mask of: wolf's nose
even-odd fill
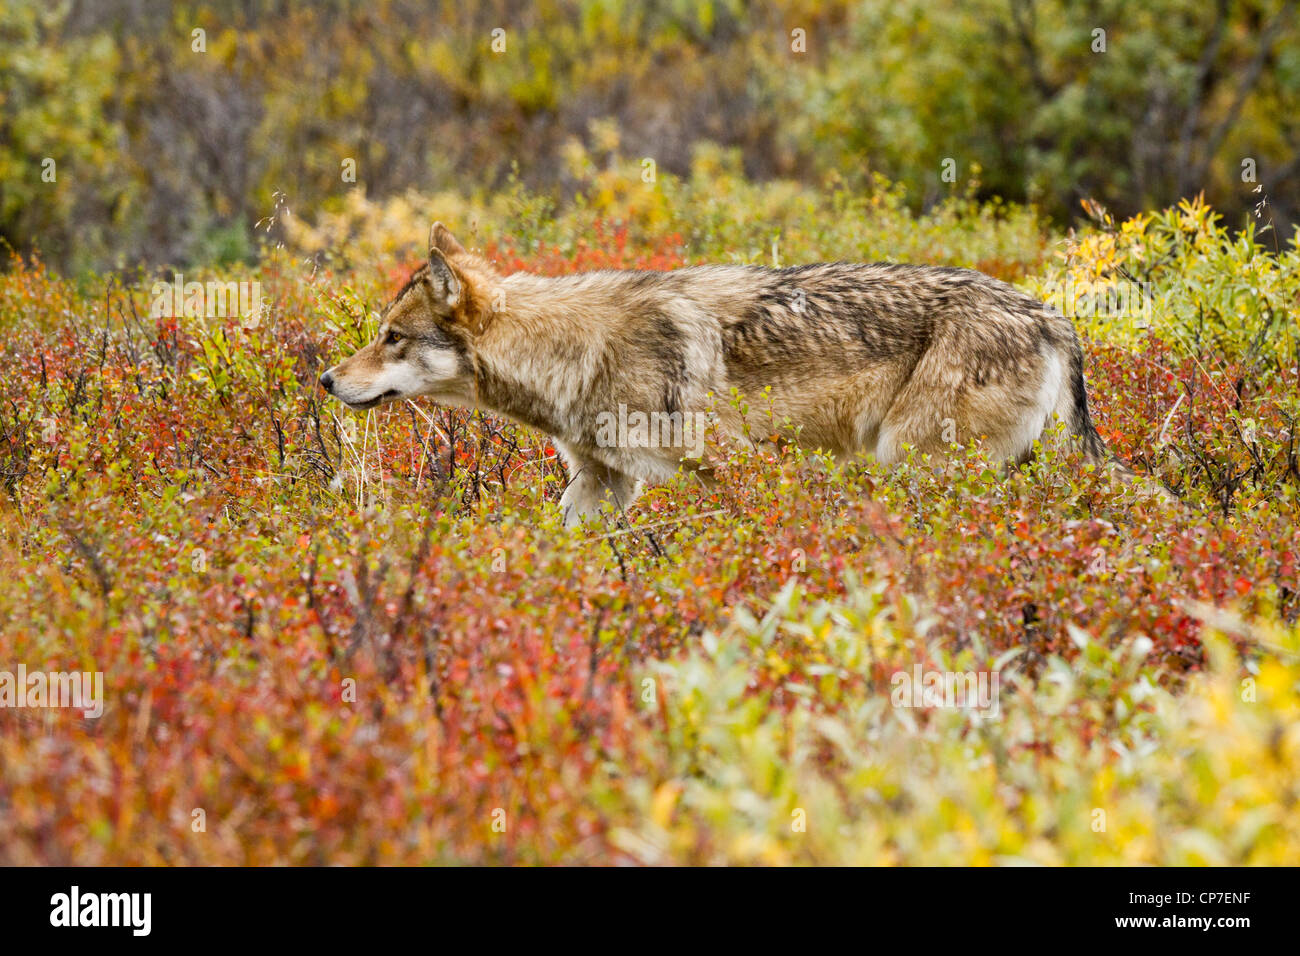
[[[332,393],[332,389],[334,378],[331,371],[327,370],[320,378],[320,385],[328,392]]]

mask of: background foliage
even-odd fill
[[[1082,4],[1053,0],[778,0],[756,5],[734,0],[571,0],[434,3],[394,0],[316,4],[237,2],[158,4],[14,0],[0,14],[0,234],[22,252],[38,244],[51,262],[74,268],[251,261],[255,228],[282,202],[300,214],[341,207],[354,192],[381,199],[410,190],[491,195],[516,171],[523,184],[563,204],[577,189],[564,147],[576,139],[600,162],[614,140],[627,156],[685,176],[700,141],[734,149],[747,177],[859,188],[878,174],[902,185],[915,211],[925,209],[976,182],[976,197],[1034,203],[1058,224],[1077,216],[1079,199],[1093,197],[1124,216],[1204,193],[1234,229],[1265,196],[1286,235],[1300,210],[1297,150],[1300,139],[1300,21],[1291,0],[1160,0],[1139,5],[1110,0]],[[57,183],[42,182],[39,164],[48,156],[58,163]],[[356,160],[356,183],[341,178],[345,159]],[[494,29],[505,29],[505,52],[491,49]],[[206,31],[203,53],[193,50],[195,29]],[[1105,31],[1105,52],[1094,52],[1096,29]],[[1242,181],[1244,160],[1254,163],[1254,180]],[[951,158],[953,181],[940,175]]]

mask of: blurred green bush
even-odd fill
[[[344,206],[355,191],[378,200],[407,192],[493,193],[517,179],[561,205],[572,201],[585,171],[573,167],[570,145],[577,140],[598,172],[612,172],[616,155],[634,159],[622,188],[642,184],[647,168],[688,178],[699,143],[718,142],[749,179],[796,181],[816,190],[859,189],[880,175],[901,185],[914,212],[964,194],[1034,205],[1062,224],[1086,197],[1104,202],[1123,217],[1201,192],[1235,229],[1265,197],[1278,228],[1288,232],[1300,206],[1296,124],[1300,95],[1300,27],[1292,2],[1159,0],[1139,6],[1106,0],[1082,8],[1057,0],[776,1],[755,5],[733,0],[565,0],[432,5],[405,0],[332,3],[206,2],[159,7],[118,0],[83,5],[11,0],[0,14],[0,237],[22,252],[35,247],[65,269],[196,263],[254,255],[254,230],[280,239],[287,214],[311,216]]]

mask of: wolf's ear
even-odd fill
[[[449,308],[454,309],[460,303],[462,292],[462,280],[440,249],[431,248],[429,256],[429,278],[435,297]]]
[[[462,245],[458,242],[447,227],[442,222],[435,222],[429,232],[429,250],[431,254],[437,249],[447,255],[463,255],[466,251]]]

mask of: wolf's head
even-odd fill
[[[467,252],[444,225],[436,222],[429,234],[429,257],[382,312],[376,340],[322,374],[320,383],[324,389],[354,409],[367,409],[385,402],[428,394],[452,402],[473,397],[473,350],[492,313],[491,295],[497,276],[485,261]]]

